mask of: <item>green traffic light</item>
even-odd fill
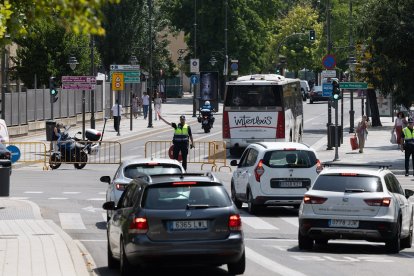
[[[50,92],[52,96],[57,95],[57,90],[55,89],[51,89],[51,91]]]
[[[338,94],[334,94],[333,96],[334,100],[339,100],[339,96],[340,97]]]

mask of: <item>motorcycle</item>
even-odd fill
[[[197,119],[198,119],[198,122],[202,124],[202,129],[203,129],[205,133],[209,133],[211,128],[212,128],[214,123],[215,119],[212,114],[215,111],[213,110],[200,108],[200,114]]]
[[[94,129],[89,129],[85,130],[85,136],[86,140],[83,141],[75,136],[70,137],[68,131],[70,127],[63,132],[58,140],[58,152],[54,152],[50,157],[49,164],[52,169],[58,169],[62,163],[72,163],[76,169],[81,169],[85,167],[88,160],[88,155],[94,155],[98,153],[100,145],[93,142],[99,141],[102,137],[102,133]],[[77,132],[77,134],[82,134],[82,132]]]

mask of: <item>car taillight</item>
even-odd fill
[[[265,171],[263,167],[263,160],[260,160],[257,166],[254,171],[255,173],[255,175],[256,181],[260,182],[260,178],[263,174]]]
[[[276,131],[276,138],[285,138],[285,118],[284,111],[279,111],[278,114],[277,124]]]
[[[365,203],[370,206],[380,206],[389,207],[389,206],[391,202],[391,198],[387,198],[389,197],[385,198],[369,199],[364,199]]]
[[[306,204],[322,204],[328,199],[326,198],[313,196],[305,195],[303,200],[304,200],[305,205]]]
[[[319,174],[323,169],[323,167],[319,159],[317,159],[316,162],[316,172]]]
[[[116,189],[120,191],[124,191],[126,188],[127,184],[122,184],[116,183],[118,184],[115,184]]]
[[[222,126],[223,124],[223,129],[222,134],[223,132],[223,138],[226,139],[226,138],[229,139],[230,137],[230,128],[229,124],[228,111],[224,111],[223,114],[223,119]]]
[[[129,227],[128,233],[141,234],[143,234],[147,232],[148,230],[148,226],[147,219],[144,217],[133,217]]]
[[[241,220],[240,215],[236,214],[238,215],[232,215],[229,217],[229,221],[228,225],[230,230],[237,231],[241,231],[242,229],[242,224]]]

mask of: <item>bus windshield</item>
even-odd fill
[[[227,87],[227,93],[225,101],[225,106],[232,107],[282,107],[282,99],[280,91],[280,86],[260,85],[233,85]]]

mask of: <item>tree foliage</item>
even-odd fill
[[[30,88],[34,88],[34,80],[36,75],[38,87],[44,85],[49,86],[49,77],[54,76],[60,80],[62,75],[89,75],[91,66],[89,36],[81,35],[76,35],[68,32],[60,26],[43,21],[39,21],[33,26],[31,26],[30,31],[26,37],[15,40],[19,47],[17,51],[17,56],[13,58],[16,65],[14,69],[14,78],[19,78],[24,82],[26,87]],[[73,72],[67,63],[70,55],[74,55],[79,63]],[[100,64],[100,59],[98,54],[95,50],[95,65]]]
[[[104,3],[116,3],[121,0],[80,0],[76,1],[72,0],[5,0],[0,6],[0,39],[7,33],[13,38],[27,35],[29,28],[33,25],[45,20],[51,23],[56,23],[67,30],[79,34],[90,34],[103,35],[105,31],[101,24],[102,14],[101,8]]]

